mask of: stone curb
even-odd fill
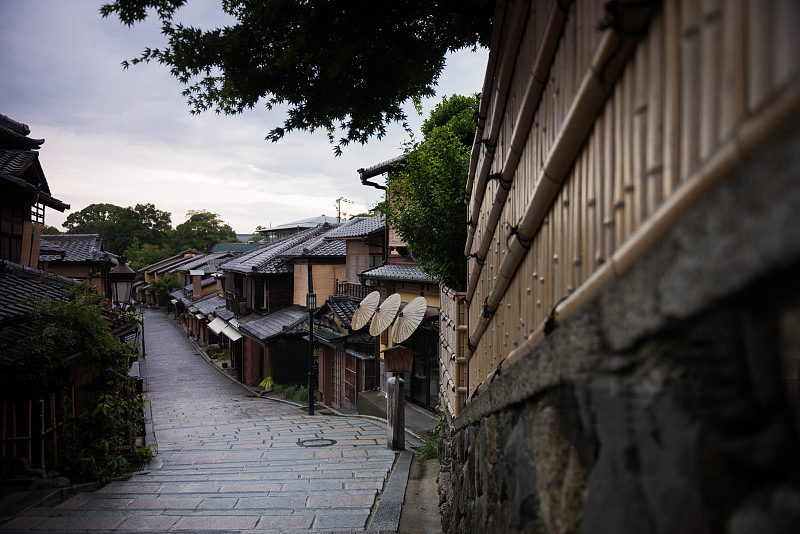
[[[382,493],[376,509],[367,528],[372,530],[396,532],[398,528],[406,491],[413,453],[404,449],[398,456],[388,481]]]

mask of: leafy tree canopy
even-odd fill
[[[167,304],[170,298],[170,293],[182,287],[182,285],[178,273],[173,272],[171,273],[166,273],[162,279],[154,281],[151,284],[152,291],[154,293],[158,303]]]
[[[218,214],[203,210],[194,210],[187,213],[188,220],[177,226],[171,237],[172,246],[173,250],[178,251],[193,248],[205,252],[209,251],[215,244],[223,242],[237,242],[238,240],[234,231],[229,225],[224,223]]]
[[[61,234],[61,231],[55,227],[47,225],[44,225],[42,229],[42,234],[45,235],[56,235]]]
[[[63,225],[67,229],[67,233],[76,234],[99,234],[103,240],[103,245],[106,250],[116,254],[122,254],[136,238],[140,243],[147,243],[159,245],[166,243],[171,226],[171,213],[156,209],[153,204],[138,204],[133,207],[122,207],[107,203],[94,203],[79,211],[69,214]]]
[[[116,0],[101,6],[102,17],[116,15],[126,26],[144,20],[153,8],[168,42],[161,48],[147,48],[136,58],[122,63],[124,67],[142,62],[156,61],[169,67],[173,76],[186,86],[183,92],[193,114],[209,110],[235,115],[262,102],[269,109],[280,104],[289,108],[284,123],[270,130],[266,138],[275,142],[293,130],[326,130],[338,156],[349,142],[365,143],[371,136],[383,137],[388,123],[407,121],[401,106],[409,100],[419,104],[420,98],[434,96],[434,87],[442,71],[446,53],[479,45],[488,46],[495,0],[382,1],[364,0],[222,0],[222,9],[237,20],[235,24],[210,30],[188,27],[175,20],[178,10],[187,0]]]
[[[388,183],[387,215],[390,223],[406,243],[412,255],[420,265],[421,270],[447,286],[457,290],[465,290],[467,273],[463,249],[466,238],[466,208],[463,197],[469,165],[470,150],[476,126],[479,98],[478,94],[468,97],[457,95],[442,99],[422,126],[424,138],[421,142],[412,141],[406,145],[406,165],[399,175]]]
[[[133,270],[137,271],[137,279],[141,279],[143,274],[138,272],[141,268],[156,263],[173,255],[174,253],[171,247],[167,244],[158,246],[148,243],[139,244],[138,238],[134,238],[130,246],[125,249],[124,256],[130,261],[130,265]]]

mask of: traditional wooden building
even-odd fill
[[[38,266],[41,231],[45,221],[45,208],[49,207],[62,212],[69,209],[69,205],[53,197],[40,163],[38,150],[45,140],[29,138],[30,130],[28,126],[0,114],[0,215],[0,259],[9,261],[34,268]]]
[[[110,299],[111,293],[109,284],[108,273],[118,262],[118,258],[114,254],[104,251],[101,237],[97,234],[61,234],[57,235],[42,235],[40,247],[39,264],[39,269],[52,271],[59,275],[80,281],[87,280]]]
[[[163,279],[164,275],[169,272],[176,272],[179,267],[194,261],[199,257],[204,256],[203,252],[193,249],[188,249],[155,263],[139,269],[138,273],[141,273],[142,279],[134,285],[134,299],[138,302],[142,302],[148,305],[156,305],[155,297],[150,287],[151,282]]]

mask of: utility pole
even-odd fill
[[[313,355],[314,349],[313,316],[316,308],[316,296],[313,292],[313,287],[312,266],[309,257],[307,266],[308,272],[307,308],[309,312],[309,341],[308,364],[308,415],[314,415],[314,399],[315,395],[314,380],[314,357]]]
[[[341,202],[344,202],[352,204],[357,204],[357,203],[351,200],[347,199],[343,197],[340,197],[336,199],[336,200],[337,218],[337,222],[341,223]]]

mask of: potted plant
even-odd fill
[[[273,380],[271,376],[267,376],[269,377],[264,378],[259,384],[260,387],[264,388],[264,392],[262,393],[268,393],[272,391],[273,391]],[[258,395],[261,396],[261,394]]]

